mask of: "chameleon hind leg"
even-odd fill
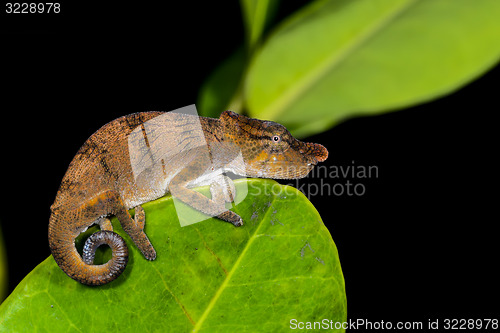
[[[134,243],[142,253],[147,260],[154,260],[156,257],[156,252],[144,231],[145,219],[145,213],[141,206],[135,207],[135,218],[132,218],[118,193],[114,191],[107,191],[100,196],[96,201],[96,205],[106,207],[106,211],[111,214],[116,216],[120,223],[123,229],[130,237]],[[109,219],[105,217],[101,217],[95,222],[100,225],[101,231],[112,231],[113,228]]]
[[[156,252],[149,239],[144,231],[145,219],[145,214],[144,209],[140,206],[135,207],[135,215],[133,219],[129,213],[123,205],[119,205],[117,211],[114,213],[120,222],[124,230],[131,238],[135,244],[147,260],[156,260]]]
[[[96,224],[98,224],[101,230],[109,231],[113,231],[113,227],[110,219],[106,217],[100,217],[96,222]]]

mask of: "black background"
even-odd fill
[[[327,132],[308,139],[326,145],[331,155],[325,165],[376,165],[379,171],[378,179],[360,180],[366,187],[364,196],[346,196],[324,195],[311,198],[330,231],[338,249],[346,284],[349,318],[379,321],[426,320],[440,318],[498,318],[498,235],[497,190],[498,122],[494,119],[500,108],[498,93],[500,70],[499,65],[478,80],[443,98],[398,112],[346,121]],[[67,166],[82,143],[103,124],[121,115],[148,110],[169,110],[195,103],[201,83],[217,65],[243,42],[243,30],[238,2],[225,1],[162,5],[142,4],[106,6],[83,2],[79,5],[64,3],[61,15],[9,16],[2,13],[1,57],[2,165],[3,173],[1,225],[7,249],[11,291],[27,273],[50,254],[47,242],[47,228],[51,205]],[[277,15],[277,22],[302,5],[303,1],[291,1],[281,6]]]

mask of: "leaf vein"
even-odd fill
[[[265,114],[270,118],[275,119],[291,104],[322,79],[327,73],[337,66],[351,54],[361,47],[363,43],[369,40],[385,27],[393,21],[418,1],[414,0],[407,0],[401,7],[397,8],[370,26],[364,31],[354,40],[338,52],[334,52],[322,62],[314,68],[294,85],[283,92],[280,97],[259,112],[259,114]]]
[[[217,261],[217,262],[224,272],[227,277],[228,273],[228,272],[222,263],[221,259],[220,259],[208,245],[205,240],[205,239],[201,233],[198,228],[194,227],[194,228],[197,232],[205,247],[212,255]]]
[[[256,285],[261,284],[274,283],[286,281],[291,280],[308,279],[312,280],[327,281],[334,280],[334,278],[332,277],[321,277],[313,276],[315,277],[309,276],[291,276],[293,277],[280,278],[269,280],[264,280],[245,283],[237,284],[228,284],[227,287],[240,287]]]
[[[73,322],[66,312],[64,308],[60,306],[58,302],[56,300],[50,293],[46,292],[47,296],[57,305],[57,307],[60,311],[66,318],[70,326],[74,327],[77,331],[82,332]],[[69,330],[69,327],[68,328]]]
[[[243,250],[231,269],[223,282],[216,292],[205,310],[195,326],[192,332],[196,332],[200,330],[204,322],[217,302],[221,295],[224,290],[225,290],[235,271],[239,266],[240,263],[253,242],[257,238],[253,237],[258,231],[263,224],[267,216],[271,210],[272,204],[276,200],[276,196],[272,197],[272,202],[268,206],[266,211],[262,217],[259,225],[255,230],[253,234],[249,239]]]
[[[183,312],[193,326],[196,324],[190,315],[187,311],[185,307],[175,295],[172,291],[168,286],[163,276],[155,266],[156,265],[152,265],[153,269],[156,271],[163,283],[165,288],[172,296]]]

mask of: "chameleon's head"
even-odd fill
[[[280,179],[292,179],[305,177],[317,163],[325,161],[329,155],[326,148],[319,144],[301,142],[293,137],[285,127],[275,122],[258,120],[239,115],[231,111],[224,111],[220,117],[225,139],[229,140],[236,144],[240,150],[244,161],[245,175],[251,177],[260,177]]]

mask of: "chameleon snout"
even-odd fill
[[[327,159],[329,154],[328,151],[323,145],[319,144],[315,144],[308,144],[314,147],[311,148],[311,149],[315,158],[316,158],[318,162],[323,162]]]
[[[323,162],[327,159],[328,155],[328,151],[324,146],[320,144],[310,143],[302,143],[299,152],[304,155],[307,156],[310,161],[310,163],[315,165],[319,162]]]

